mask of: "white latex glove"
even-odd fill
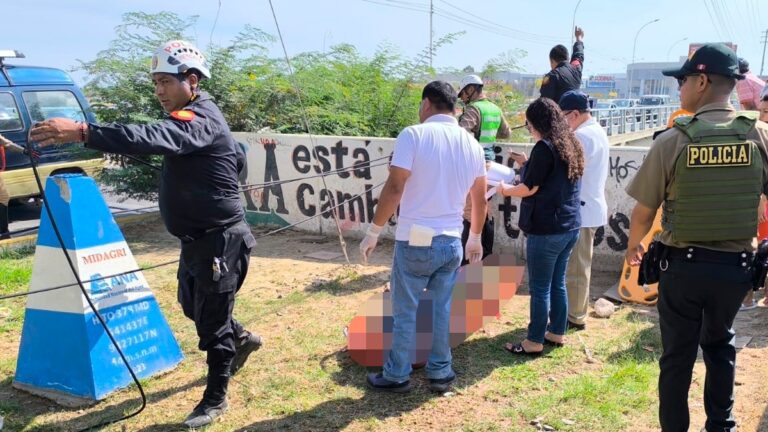
[[[369,226],[365,236],[361,242],[359,247],[363,259],[363,263],[367,265],[368,259],[373,251],[377,244],[379,235],[383,229],[383,226],[379,226],[373,223],[372,222]]]
[[[483,251],[481,240],[481,234],[475,234],[470,231],[467,242],[465,248],[465,258],[471,263],[479,262],[482,259]]]

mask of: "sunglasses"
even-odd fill
[[[712,82],[710,78],[705,74],[690,74],[688,75],[684,75],[686,76],[676,78],[679,88],[681,88],[685,82],[686,82],[689,77],[703,75],[707,78],[707,82],[712,85]]]

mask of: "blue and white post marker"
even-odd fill
[[[94,403],[116,390],[132,383],[130,374],[83,295],[67,262],[47,214],[43,208],[28,299],[13,387],[49,398],[65,406],[80,406]],[[90,297],[105,320],[137,376],[142,379],[172,369],[182,361],[183,355],[141,271],[118,276],[111,276],[139,268],[120,230],[93,180],[87,176],[67,174],[49,177],[46,186],[46,196],[67,250]],[[75,286],[37,294],[33,291],[70,283]]]

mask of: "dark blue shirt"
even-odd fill
[[[533,195],[522,199],[519,224],[520,229],[527,234],[541,235],[558,234],[577,229],[581,226],[580,205],[580,179],[574,182],[568,180],[567,166],[561,159],[557,150],[551,143],[541,139],[533,148],[528,162],[524,165],[521,175],[521,180],[529,189],[538,186],[537,192]]]
[[[243,154],[219,109],[207,93],[202,92],[183,109],[195,113],[183,119],[171,116],[163,121],[146,125],[127,125],[119,124],[91,125],[87,147],[117,154],[155,154],[164,156],[159,195],[160,211],[168,231],[175,236],[198,236],[206,230],[233,224],[243,219],[244,213],[240,198],[238,179],[238,165],[243,163]]]

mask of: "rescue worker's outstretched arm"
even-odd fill
[[[179,120],[169,119],[149,125],[127,125],[121,124],[89,125],[62,118],[51,119],[35,124],[30,131],[30,140],[44,146],[74,142],[85,142],[87,147],[117,154],[143,154],[176,155],[190,154],[209,144],[217,132],[212,123],[194,113],[190,120]]]

